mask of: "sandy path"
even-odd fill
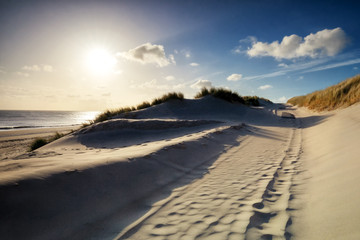
[[[286,233],[286,227],[290,225],[292,212],[289,206],[292,199],[291,194],[293,183],[293,177],[297,172],[298,161],[301,148],[301,129],[295,128],[261,128],[261,132],[267,132],[266,136],[251,135],[239,138],[239,145],[230,148],[218,158],[204,177],[193,182],[185,187],[174,190],[172,195],[166,200],[154,205],[151,211],[121,233],[117,239],[251,239],[259,239],[273,235],[273,239],[283,239],[291,233]],[[194,170],[192,174],[207,170],[207,165]]]

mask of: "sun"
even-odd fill
[[[92,48],[88,53],[86,57],[86,65],[88,69],[92,74],[101,75],[105,75],[110,73],[113,72],[115,66],[117,62],[116,59],[107,49],[103,48]]]

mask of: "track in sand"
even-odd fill
[[[296,177],[301,171],[301,163],[298,158],[302,150],[300,120],[283,120],[292,122],[293,127],[288,128],[260,127],[262,128],[248,127],[254,134],[238,137],[239,146],[229,146],[211,166],[205,163],[188,174],[188,178],[203,172],[210,171],[201,178],[196,180],[190,184],[174,190],[170,197],[153,205],[152,210],[131,225],[118,235],[117,239],[290,239],[292,233],[288,229],[292,222],[292,218],[296,212]],[[263,135],[259,136],[260,131]]]

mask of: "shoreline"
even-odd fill
[[[56,127],[32,128],[24,128],[18,129],[0,130],[0,161],[6,159],[13,158],[28,152],[29,147],[32,141],[37,138],[49,138],[53,136],[57,132],[64,134],[72,132],[70,131],[79,129],[82,125],[74,125],[70,126]]]

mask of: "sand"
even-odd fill
[[[321,123],[304,129],[304,152],[301,159],[306,167],[307,173],[309,178],[306,182],[306,202],[299,218],[298,228],[293,231],[302,239],[360,239],[360,209],[359,205],[360,191],[360,105],[358,104],[345,109],[319,115],[303,110],[298,111],[305,116],[304,125],[308,124],[315,117],[322,118]]]
[[[240,239],[359,239],[360,208],[357,203],[360,196],[359,176],[360,105],[330,113],[320,114],[288,106],[272,105],[251,108],[208,97],[200,100],[173,101],[92,126],[58,140],[34,152],[0,161],[0,239]],[[293,114],[296,118],[282,118],[284,112]]]
[[[33,141],[37,138],[45,138],[47,139],[52,137],[56,132],[66,134],[73,130],[79,129],[79,126],[67,126],[69,127],[49,128],[35,128],[31,129],[11,130],[0,131],[0,160],[15,157],[25,153],[29,150],[29,147]]]

